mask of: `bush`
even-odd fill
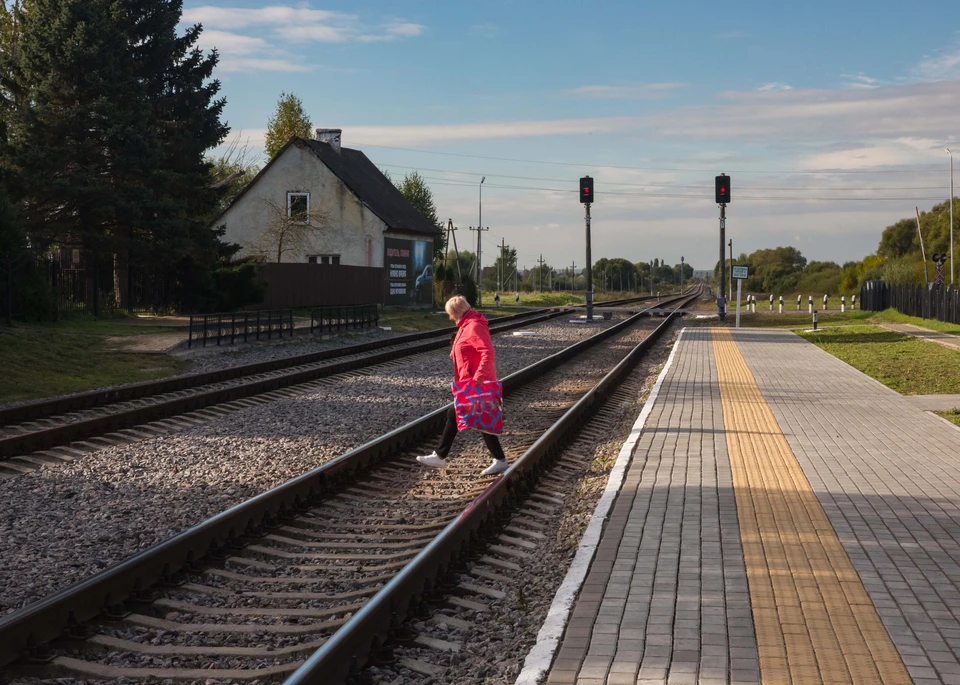
[[[472,307],[476,307],[478,304],[478,290],[476,284],[470,276],[465,275],[463,278],[463,282],[456,287],[456,293],[464,296]]]
[[[255,264],[251,263],[244,263],[222,267],[214,271],[213,277],[218,296],[217,311],[234,311],[247,305],[261,303],[267,291],[267,283],[259,278]]]

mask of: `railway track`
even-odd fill
[[[44,464],[72,461],[91,451],[114,445],[128,443],[182,429],[249,406],[307,392],[330,376],[362,370],[445,347],[451,331],[442,329],[232,368],[38,402],[0,410],[0,478],[32,472]],[[542,322],[562,315],[563,311],[536,310],[493,320],[490,331],[494,334]]]
[[[277,679],[291,673],[310,657],[293,679],[299,682],[336,682],[345,678],[352,660],[356,671],[391,629],[402,631],[402,618],[439,586],[434,582],[481,542],[482,530],[533,485],[542,458],[555,450],[594,405],[599,406],[620,379],[669,324],[666,320],[652,332],[638,329],[640,315],[505,378],[506,414],[518,424],[504,440],[512,460],[524,453],[512,470],[493,483],[457,471],[476,468],[464,457],[448,475],[424,471],[411,459],[439,429],[445,407],[222,514],[93,577],[0,620],[0,665],[26,655],[16,674],[47,679],[68,675],[100,679]],[[548,506],[552,496],[534,492],[526,507]],[[44,645],[64,634],[83,642],[56,644],[51,651]],[[501,533],[501,543],[523,547],[524,539]],[[478,603],[461,598],[460,605],[467,610]],[[467,588],[483,595],[482,585]]]

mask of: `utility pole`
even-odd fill
[[[542,252],[538,261],[538,291],[542,293],[542,270],[544,262],[543,257],[542,259]]]
[[[448,261],[450,240],[452,235],[455,254],[456,256],[456,263],[458,272],[459,282],[462,284],[463,280],[455,232],[458,230],[452,223],[452,219],[448,219],[446,246],[447,247],[444,264],[445,270]]]
[[[681,256],[680,283],[680,294],[683,295],[684,285],[684,258],[685,257]]]
[[[950,229],[950,253],[951,275],[950,282],[952,287],[954,283],[954,220],[953,216],[954,194],[953,169],[953,159],[951,149],[945,149],[950,158],[950,205],[949,209]]]
[[[478,294],[478,301],[479,305],[482,305],[482,281],[481,242],[482,232],[489,231],[489,227],[483,228],[476,228],[470,227],[469,230],[477,232],[477,249],[475,275]]]
[[[571,292],[572,294],[575,290],[576,273],[575,268],[575,260],[571,266]]]
[[[734,262],[733,256],[732,241],[732,237],[729,241],[730,263],[730,279],[728,287],[729,288],[728,297],[728,301],[732,301],[732,287],[733,275],[732,277]]]
[[[653,296],[654,280],[654,270],[653,259],[650,262],[650,270],[651,274],[650,283],[650,293],[651,297]]]
[[[505,252],[506,246],[504,237],[501,240],[501,250],[500,267],[498,270],[498,290],[503,290],[503,282],[505,274]]]

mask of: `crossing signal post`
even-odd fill
[[[593,304],[592,277],[591,236],[591,222],[590,209],[594,196],[594,190],[593,179],[589,176],[585,176],[580,179],[580,202],[584,205],[585,209],[586,247],[586,291],[585,295],[586,305],[586,315],[587,321],[592,321]]]
[[[726,301],[724,297],[726,272],[725,255],[725,206],[731,201],[730,184],[730,177],[722,174],[715,178],[716,201],[720,208],[720,256],[719,285],[717,293],[718,316],[721,321],[725,321],[726,309]]]

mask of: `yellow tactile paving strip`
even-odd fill
[[[713,343],[727,440],[763,683],[908,683],[912,682],[862,583],[728,329],[713,329]]]

